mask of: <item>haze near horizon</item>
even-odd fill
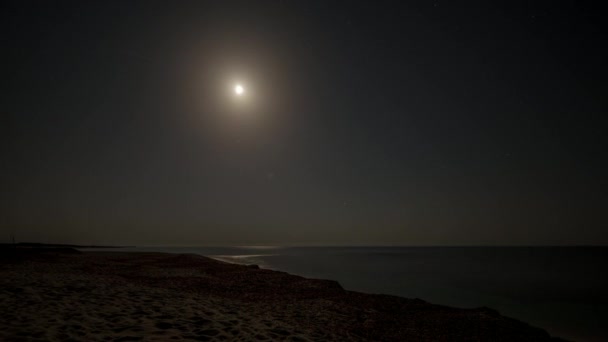
[[[84,244],[159,245],[608,245],[606,123],[608,74],[603,46],[604,16],[596,6],[518,1],[508,3],[415,1],[373,6],[366,2],[285,2],[265,1],[180,2],[144,1],[118,2],[6,2],[2,5],[2,93],[0,241],[8,242],[12,232],[19,241]]]

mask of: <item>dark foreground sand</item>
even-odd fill
[[[430,304],[421,300],[344,291],[336,281],[315,280],[250,266],[228,264],[201,256],[152,253],[92,252],[82,253],[68,249],[59,249],[53,252],[35,251],[12,251],[5,249],[0,257],[0,341],[38,340],[51,341],[78,340],[82,341],[191,340],[205,341],[210,340],[244,341],[259,340],[316,341],[361,341],[368,340],[393,341],[550,341],[550,337],[545,331],[503,316],[488,308],[465,310]]]

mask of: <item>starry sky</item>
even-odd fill
[[[95,244],[180,245],[551,245],[608,244],[607,124],[608,104],[608,61],[604,36],[606,13],[591,2],[519,1],[436,1],[341,1],[4,1],[0,13],[1,64],[0,239],[5,242],[12,231],[20,241]],[[236,80],[245,83],[248,101],[236,101],[229,86]]]

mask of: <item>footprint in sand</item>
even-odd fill
[[[159,322],[155,324],[156,327],[160,329],[167,330],[165,329],[170,329],[174,327],[173,324],[172,324],[168,322]]]
[[[118,342],[135,341],[140,341],[144,339],[142,337],[132,336],[124,336],[119,338],[118,338],[114,340],[114,342]]]

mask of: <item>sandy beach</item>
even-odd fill
[[[0,341],[139,341],[195,340],[242,341],[261,340],[308,341],[554,341],[545,331],[503,316],[490,308],[460,309],[430,304],[422,300],[346,291],[335,281],[310,279],[275,271],[260,269],[256,265],[247,266],[231,264],[196,255],[182,254],[107,252],[81,252],[71,249],[38,250],[34,249],[3,250],[0,266]]]

